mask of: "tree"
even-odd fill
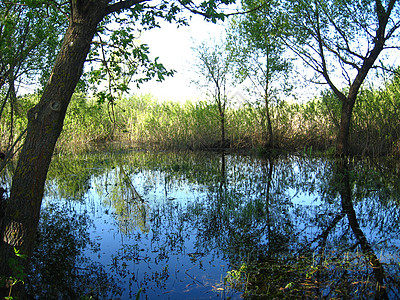
[[[197,67],[197,71],[204,81],[204,85],[208,90],[213,100],[217,106],[219,115],[221,139],[220,146],[222,148],[226,146],[227,142],[225,138],[225,125],[226,119],[225,112],[228,101],[228,92],[230,76],[231,74],[232,60],[225,48],[225,45],[219,45],[215,43],[212,45],[208,45],[203,43],[196,48],[198,62]],[[197,83],[201,84],[201,80]]]
[[[91,63],[90,70],[83,74],[83,87],[93,91],[99,104],[106,102],[108,105],[109,116],[114,125],[112,136],[116,123],[114,109],[116,102],[122,98],[123,94],[130,90],[130,83],[135,83],[138,88],[141,84],[154,78],[158,81],[164,80],[166,76],[173,76],[174,70],[168,70],[158,61],[158,57],[152,60],[149,55],[149,46],[137,42],[137,33],[133,27],[127,27],[119,30],[114,30],[110,32],[105,28],[100,32],[97,33],[97,39],[93,44],[92,48],[89,54],[89,59]],[[118,22],[121,27],[125,21],[121,20]]]
[[[154,3],[143,0],[72,0],[68,1],[48,1],[49,5],[57,8],[68,20],[68,27],[64,35],[63,41],[50,75],[38,104],[28,112],[28,124],[26,137],[16,168],[10,193],[2,220],[1,229],[0,260],[0,277],[7,279],[12,275],[12,271],[7,263],[14,254],[14,248],[26,255],[31,255],[39,217],[45,182],[47,173],[56,142],[61,132],[68,104],[82,74],[84,65],[95,36],[103,27],[113,21],[124,21],[126,25],[136,28],[145,27],[149,28],[158,26],[158,20],[163,19],[185,23],[187,19],[182,15],[177,15],[185,9],[201,14],[215,22],[218,18],[223,20],[224,14],[216,12],[221,4],[231,4],[231,0],[204,1],[196,5],[191,1],[162,1]],[[37,1],[16,1],[16,5],[21,5],[27,3],[37,3]],[[22,260],[20,264],[26,267],[26,262]],[[40,4],[47,2],[41,0]]]
[[[301,58],[305,65],[313,70],[315,75],[314,82],[327,84],[341,102],[341,116],[340,125],[337,137],[336,154],[340,156],[349,154],[349,141],[352,112],[359,91],[371,69],[376,68],[379,63],[378,59],[385,50],[398,48],[398,40],[396,34],[400,25],[398,17],[399,8],[399,1],[393,0],[328,1],[317,0],[309,1],[288,0],[280,2],[280,16],[277,22],[268,17],[268,21],[276,25],[276,29],[280,30],[282,42],[294,53]],[[263,2],[254,1],[251,7],[255,9],[268,6]]]
[[[273,131],[271,117],[271,101],[282,91],[287,90],[287,76],[290,69],[290,62],[284,55],[285,49],[277,36],[278,33],[266,17],[266,13],[272,14],[272,8],[275,4],[270,1],[268,3],[268,11],[264,8],[249,12],[238,16],[231,24],[228,35],[228,46],[237,67],[237,76],[242,82],[246,79],[250,80],[255,91],[262,100],[264,108],[261,118],[261,123],[263,130],[265,145],[267,147],[274,147]],[[243,10],[251,8],[243,1]]]
[[[49,69],[53,63],[61,41],[59,37],[66,27],[66,23],[61,17],[60,13],[50,6],[39,7],[32,2],[25,1],[18,4],[14,1],[2,1],[0,5],[0,93],[1,97],[0,112],[0,120],[3,116],[5,111],[9,110],[10,121],[7,151],[11,157],[14,135],[14,114],[16,109],[18,88],[21,83],[26,83],[28,80],[36,83],[36,88],[39,88],[39,82],[49,73]]]

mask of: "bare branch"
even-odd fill
[[[113,4],[107,7],[107,8],[104,15],[107,15],[127,9],[128,9],[137,4],[139,4],[144,2],[148,2],[151,0],[127,0],[123,1],[120,1]]]
[[[196,14],[200,15],[208,19],[215,17],[216,16],[211,15],[199,10],[196,8],[184,3],[183,4],[181,0],[179,0],[180,3],[184,8],[193,13]],[[245,11],[240,11],[229,13],[221,13],[224,17],[228,17],[237,15],[241,15],[246,14],[259,10],[265,6],[265,4],[260,4],[262,5],[257,6],[254,8],[249,9]]]
[[[387,40],[391,38],[395,31],[399,29],[400,27],[400,22],[398,22],[391,28],[390,29],[385,37],[385,40]]]
[[[54,0],[50,0],[47,2],[48,1],[43,1],[44,4],[48,4],[52,7],[57,10],[62,14],[68,19],[69,17],[68,15],[61,7],[69,3],[67,2],[63,2],[65,3],[57,4]]]

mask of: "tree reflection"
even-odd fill
[[[67,168],[62,164],[63,171],[55,171],[50,179],[56,199],[77,197],[72,201],[88,199],[88,193],[96,194],[99,203],[86,203],[85,210],[106,213],[106,221],[116,228],[121,235],[120,244],[113,245],[113,252],[104,254],[111,257],[108,271],[84,256],[84,249],[98,247],[90,241],[87,231],[90,224],[86,214],[79,214],[67,207],[45,209],[42,218],[42,232],[29,287],[33,294],[50,292],[54,295],[94,295],[99,298],[118,294],[116,280],[133,299],[140,287],[145,298],[162,290],[172,296],[181,295],[177,289],[211,291],[213,285],[200,280],[194,275],[210,266],[215,257],[224,261],[233,272],[228,274],[218,287],[228,295],[228,291],[241,291],[246,298],[334,298],[361,297],[394,298],[399,296],[399,280],[400,268],[396,245],[400,231],[398,224],[400,218],[399,201],[400,197],[399,172],[389,172],[386,165],[354,161],[351,165],[342,161],[296,156],[258,158],[224,153],[205,154],[147,153],[139,152],[124,155],[120,158],[89,165],[87,170],[77,169],[78,191],[69,190],[67,169],[74,168],[74,163]],[[51,275],[48,270],[58,265],[62,268],[59,274]],[[95,209],[90,205],[102,205]],[[112,282],[106,288],[105,281]]]
[[[398,276],[398,261],[390,265],[390,274],[384,271],[382,263],[376,254],[380,242],[391,244],[387,237],[400,232],[389,223],[399,219],[395,209],[391,209],[394,215],[387,219],[381,211],[387,212],[387,207],[378,209],[377,205],[384,195],[391,199],[397,199],[387,191],[372,193],[367,193],[371,188],[370,180],[364,181],[368,168],[360,169],[356,164],[357,172],[348,169],[347,162],[304,159],[295,157],[287,160],[267,158],[263,163],[230,164],[228,158],[225,173],[227,184],[219,184],[219,189],[210,189],[206,202],[196,202],[190,207],[192,219],[198,229],[197,238],[199,251],[209,253],[216,249],[228,259],[236,275],[242,273],[243,282],[235,287],[246,291],[244,296],[276,297],[290,298],[295,297],[342,297],[374,294],[376,298],[383,299],[388,298],[387,285],[391,290],[391,297],[399,293]],[[382,239],[371,244],[360,227],[360,222],[357,218],[353,199],[356,199],[362,222],[368,232],[378,232]],[[305,204],[297,203],[296,198],[319,195]],[[383,203],[386,207],[396,205],[395,200]],[[386,225],[379,229],[375,226],[382,222]],[[366,219],[375,222],[366,223]]]
[[[148,205],[137,191],[132,181],[129,173],[125,170],[125,166],[121,164],[115,170],[112,182],[108,191],[108,195],[105,200],[107,202],[114,208],[116,217],[118,221],[120,232],[125,235],[128,235],[138,227],[143,233],[149,232],[148,213]]]
[[[320,227],[320,232],[308,245],[308,252],[301,251],[299,257],[310,265],[297,268],[298,277],[296,281],[291,282],[284,288],[285,294],[296,295],[300,293],[326,297],[345,297],[361,295],[373,295],[378,299],[388,299],[387,285],[391,287],[391,297],[397,297],[399,292],[399,285],[396,272],[393,273],[393,264],[391,274],[386,274],[380,261],[374,251],[373,247],[360,227],[353,204],[353,195],[361,195],[360,191],[365,189],[359,177],[362,173],[355,173],[350,169],[346,161],[340,160],[335,162],[336,172],[326,174],[329,184],[323,194],[326,202],[321,203],[321,209],[325,211],[324,206],[335,208],[332,204],[337,201],[342,204],[338,211],[335,209],[325,215],[319,214],[318,216],[327,220],[325,226]],[[379,210],[368,213],[361,211],[362,219],[375,218],[381,214]],[[357,201],[361,204],[366,201],[372,204],[379,199],[364,199],[357,196]],[[369,223],[366,228],[370,231],[376,230],[373,224]],[[334,194],[335,188],[340,198],[335,197],[331,198]],[[388,219],[381,219],[381,222],[387,223]],[[344,216],[347,216],[347,222],[345,222]],[[312,257],[306,254],[312,252]],[[393,217],[392,221],[398,219]],[[386,280],[390,279],[390,283]]]
[[[219,185],[218,189],[210,189],[206,202],[196,203],[190,208],[196,217],[193,221],[198,231],[199,251],[208,252],[216,248],[221,250],[229,259],[234,267],[246,260],[259,261],[266,261],[278,251],[287,248],[291,240],[290,234],[292,227],[288,208],[282,202],[286,203],[286,196],[271,189],[279,187],[278,183],[273,180],[272,176],[274,165],[272,159],[266,161],[266,166],[250,166],[258,168],[245,175],[249,166],[245,163],[226,164],[228,185]],[[275,197],[271,195],[276,192]]]
[[[96,244],[90,240],[88,230],[90,223],[89,217],[86,213],[82,214],[72,211],[67,206],[59,207],[52,205],[42,209],[35,250],[31,260],[31,267],[27,283],[27,291],[30,296],[36,299],[80,299],[83,297],[92,297],[104,299],[109,295],[118,295],[119,291],[118,286],[112,277],[105,271],[103,266],[97,263],[92,262],[89,258],[85,257],[83,252],[85,248],[96,248]]]
[[[362,251],[372,270],[375,276],[376,296],[377,299],[388,299],[388,297],[385,285],[385,278],[383,266],[374,251],[360,227],[353,205],[350,183],[349,169],[346,161],[342,160],[336,162],[338,173],[342,179],[342,184],[339,185],[339,189],[341,198],[343,213],[346,214],[352,231],[358,243],[361,247]]]
[[[66,157],[57,157],[53,159],[47,178],[45,191],[45,195],[58,197],[74,201],[84,201],[85,195],[91,187],[91,182],[93,177],[101,175],[108,172],[114,168],[118,158],[108,153],[99,153],[90,155],[86,154],[75,155],[72,160],[70,156]]]

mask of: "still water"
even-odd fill
[[[53,160],[46,187],[37,246],[33,260],[32,274],[27,283],[30,293],[40,299],[179,299],[302,298],[400,298],[400,209],[400,165],[378,161],[354,161],[337,163],[333,160],[300,156],[287,156],[270,159],[236,154],[206,153],[180,153],[126,152],[87,154],[75,157],[58,157]]]

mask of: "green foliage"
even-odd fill
[[[202,101],[195,103],[189,101],[183,104],[174,102],[160,102],[150,95],[135,96],[120,99],[114,103],[114,117],[110,117],[109,103],[99,104],[97,98],[89,98],[81,92],[73,96],[64,124],[64,130],[58,142],[59,151],[72,151],[76,149],[84,150],[103,142],[117,142],[118,147],[126,147],[168,149],[209,149],[215,147],[220,142],[220,120],[217,105]],[[284,101],[271,105],[271,120],[274,128],[275,148],[300,151],[312,149],[314,153],[324,151],[331,153],[334,146],[340,118],[340,102],[332,91],[326,90],[319,97],[302,104]],[[400,107],[400,93],[398,77],[394,77],[382,90],[363,90],[360,94],[360,102],[354,107],[351,140],[353,153],[375,155],[400,153],[400,136],[398,118]],[[264,127],[259,120],[264,108],[255,105],[244,104],[235,108],[228,108],[225,113],[227,122],[225,127],[226,137],[233,149],[264,147],[263,134]],[[26,112],[39,100],[36,95],[28,95],[18,99],[14,121],[16,135],[26,127]],[[3,141],[7,141],[9,123],[5,117],[0,124]]]
[[[200,79],[197,83],[200,87],[205,88],[210,98],[211,102],[215,104],[219,116],[220,126],[220,147],[225,147],[226,143],[225,137],[226,111],[229,101],[228,95],[232,86],[232,79],[233,75],[231,70],[233,61],[232,56],[229,52],[226,51],[226,43],[218,43],[214,42],[213,44],[209,43],[210,44],[203,43],[196,48],[197,58],[196,71]]]
[[[237,290],[241,290],[246,289],[246,287],[248,283],[248,279],[246,275],[247,270],[247,266],[244,262],[240,267],[239,269],[234,269],[230,271],[227,272],[227,274],[224,279],[224,283],[229,285],[233,288]],[[243,285],[245,286],[243,288],[242,284]]]
[[[224,14],[220,10],[220,6],[235,3],[231,0],[209,0],[196,3],[190,1],[162,1],[157,4],[150,4],[146,1],[140,1],[136,3],[123,3],[124,13],[121,13],[123,9],[117,7],[122,3],[112,3],[107,7],[111,11],[116,8],[116,14],[107,13],[101,22],[90,52],[88,58],[91,63],[89,71],[84,74],[80,86],[84,88],[90,87],[97,93],[97,99],[100,103],[107,102],[114,104],[115,100],[121,98],[123,93],[128,92],[133,83],[137,87],[150,80],[162,81],[169,76],[173,76],[175,70],[167,70],[157,57],[153,59],[150,54],[150,50],[148,46],[139,42],[140,32],[160,27],[160,19],[171,23],[175,22],[178,26],[188,25],[187,17],[183,13],[186,9],[193,13],[202,15],[213,22],[224,18]],[[119,26],[116,30],[115,26],[116,22]]]
[[[5,106],[2,119],[0,117],[0,147],[2,150],[7,148],[9,146],[9,142],[16,139],[27,126],[27,114],[28,110],[34,106],[38,101],[38,95],[26,95],[16,98],[11,107],[9,101]],[[17,145],[20,146],[21,142]]]
[[[115,106],[115,120],[109,117],[107,104],[97,104],[95,99],[89,100],[83,94],[74,96],[65,124],[65,129],[59,142],[59,147],[66,148],[74,144],[85,148],[101,141],[116,141],[128,147],[167,149],[209,149],[218,145],[220,138],[220,118],[217,105],[207,102],[187,102],[183,104],[174,102],[159,102],[150,95],[136,96],[119,100]],[[281,101],[270,106],[270,113],[274,131],[276,148],[294,151],[312,150],[314,152],[327,151],[331,154],[334,147],[340,118],[340,102],[332,91],[321,92],[321,96],[302,104],[285,101]],[[400,136],[397,118],[400,107],[399,86],[397,77],[382,90],[365,90],[361,92],[360,101],[355,107],[351,139],[353,153],[375,155],[386,153],[398,153]],[[255,148],[264,146],[264,128],[260,118],[264,108],[253,105],[244,104],[235,108],[228,108],[225,113],[226,120],[225,129],[226,138],[232,148]]]
[[[19,89],[28,87],[32,90],[40,89],[44,85],[48,78],[58,50],[60,46],[61,34],[65,29],[67,24],[66,20],[60,11],[45,1],[1,1],[0,6],[0,123],[0,146],[2,151],[10,153],[8,158],[11,158],[21,144],[21,134],[24,130],[26,125],[26,98],[18,95]]]
[[[89,55],[89,58],[92,62],[90,70],[84,74],[81,85],[94,91],[99,104],[108,103],[112,104],[124,94],[128,92],[133,83],[138,88],[141,84],[154,78],[158,81],[163,81],[165,77],[174,75],[174,70],[168,70],[159,62],[159,58],[151,59],[149,47],[138,42],[138,34],[134,31],[134,27],[130,27],[123,23],[120,29],[109,32],[105,29],[99,36],[99,41],[95,42]],[[106,44],[105,40],[109,41]]]
[[[138,38],[141,31],[159,27],[161,19],[179,25],[188,25],[186,11],[201,15],[214,22],[225,18],[220,6],[232,4],[233,0],[208,0],[197,3],[190,1],[162,1],[157,4],[140,1],[135,3],[128,1],[102,1],[104,10],[102,18],[93,22],[99,22],[98,30],[91,44],[91,50],[86,60],[90,62],[78,85],[77,91],[87,91],[90,87],[94,93],[99,104],[107,103],[107,110],[112,122],[111,136],[114,130],[115,117],[114,113],[115,101],[130,89],[133,83],[137,86],[152,79],[160,81],[174,74],[174,70],[167,70],[158,58],[151,58],[149,47],[138,42]],[[2,134],[9,131],[9,147],[14,139],[14,134],[24,132],[18,126],[14,126],[14,108],[19,98],[17,94],[19,84],[23,81],[30,90],[40,88],[46,84],[59,49],[63,35],[67,27],[72,21],[74,9],[78,10],[93,1],[79,1],[79,3],[67,1],[48,1],[13,0],[0,3],[0,93],[2,100],[0,107],[0,118],[3,126],[3,112],[8,116],[10,125],[6,128],[2,127]],[[8,139],[1,139],[2,143]]]
[[[231,22],[228,34],[228,48],[236,63],[238,77],[243,80],[249,77],[263,100],[265,95],[269,96],[274,87],[276,90],[279,79],[284,79],[290,69],[290,60],[286,58],[284,54],[286,50],[283,43],[278,37],[279,33],[274,24],[269,21],[275,18],[270,14],[278,14],[271,8],[277,4],[270,1],[258,9],[239,16]],[[251,10],[253,4],[243,0],[244,10]],[[266,18],[267,13],[270,19]]]
[[[318,1],[292,0],[261,3],[256,0],[242,0],[243,6],[250,11],[248,24],[252,28],[256,27],[258,31],[248,31],[254,34],[258,42],[264,42],[263,32],[270,32],[272,36],[279,39],[281,44],[294,56],[301,59],[304,65],[310,72],[303,72],[304,76],[314,82],[327,84],[343,104],[340,120],[340,128],[338,132],[337,155],[349,154],[349,135],[352,112],[361,88],[371,69],[377,67],[381,53],[390,51],[398,45],[399,41],[397,33],[399,25],[391,20],[399,9],[399,1]],[[394,67],[392,61],[382,56],[383,63]],[[397,55],[393,51],[389,55]],[[271,27],[272,31],[267,30]]]
[[[383,91],[363,90],[359,96],[359,100],[355,106],[353,114],[352,132],[351,139],[353,147],[361,148],[363,153],[373,155],[393,153],[399,153],[400,127],[399,119],[400,111],[400,87],[395,78]]]
[[[21,264],[21,260],[26,260],[28,256],[24,254],[14,247],[14,257],[9,258],[8,260],[8,264],[12,273],[11,277],[5,278],[1,277],[0,280],[0,286],[1,288],[5,287],[9,289],[8,296],[4,299],[9,300],[15,299],[12,296],[12,291],[14,286],[18,284],[25,284],[25,280],[27,275],[26,271],[22,263]]]
[[[20,264],[18,259],[20,259],[26,260],[27,259],[27,255],[20,253],[20,250],[18,250],[15,248],[14,247],[14,252],[15,256],[17,259],[13,258],[10,258],[9,262],[8,262],[11,269],[12,271],[13,269],[14,278],[13,276],[14,282],[14,284],[13,285],[18,282],[23,282],[26,276],[26,274],[22,265]]]
[[[113,131],[113,120],[109,115],[108,102],[100,104],[96,99],[89,99],[83,94],[77,94],[73,96],[64,123],[64,131],[58,143],[59,147],[64,148],[68,148],[68,145],[79,145],[84,148],[95,142],[103,141],[111,138]]]
[[[250,4],[243,2],[245,10],[250,9],[250,13],[239,16],[231,22],[228,34],[228,50],[234,62],[236,78],[242,83],[247,80],[251,82],[251,86],[247,88],[254,99],[260,114],[256,117],[262,126],[265,145],[269,147],[274,147],[274,132],[272,124],[271,111],[272,107],[279,101],[279,94],[283,94],[289,91],[288,77],[291,66],[289,59],[285,58],[284,54],[286,50],[282,42],[277,36],[277,31],[274,26],[263,14],[267,13],[271,14],[272,3],[267,4],[269,12],[264,11],[264,6],[256,10],[251,10]]]
[[[36,84],[35,76],[39,74],[41,84],[46,81],[50,72],[50,68],[54,61],[58,49],[60,45],[60,34],[66,29],[66,21],[58,9],[47,3],[35,1],[3,1],[0,5],[0,77],[0,89],[9,79],[13,81],[20,80],[33,80]]]

